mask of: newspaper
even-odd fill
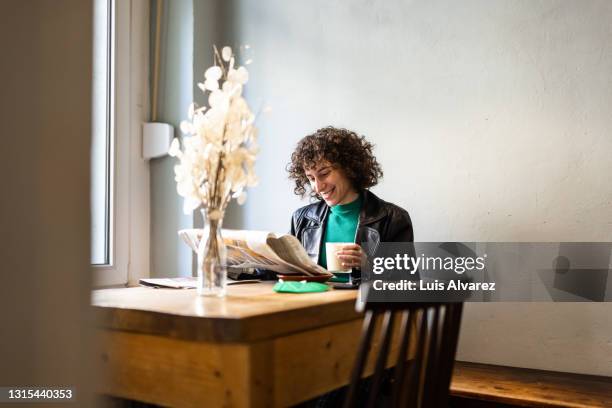
[[[143,278],[139,279],[139,283],[141,286],[145,286],[157,288],[190,289],[197,288],[197,277],[179,277],[177,278]],[[262,282],[255,279],[245,280],[233,280],[229,279],[227,282],[228,285],[232,285],[256,283]]]
[[[331,275],[328,271],[310,259],[300,242],[294,236],[287,234],[276,234],[268,231],[236,230],[223,229],[222,234],[227,250],[227,266],[233,268],[247,269],[252,268],[271,270],[283,274],[293,274],[314,276],[319,275]],[[196,252],[203,234],[203,229],[187,229],[179,231],[179,236]]]

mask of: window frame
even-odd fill
[[[91,264],[104,266],[111,262],[111,250],[110,211],[112,207],[110,203],[111,197],[111,160],[109,156],[112,148],[109,136],[111,132],[113,119],[111,101],[113,101],[113,89],[108,85],[114,82],[113,76],[114,50],[111,46],[113,33],[113,0],[94,0],[94,42],[93,46],[94,54],[93,82],[92,119],[91,172],[91,191],[90,195],[91,203],[92,228],[91,239]],[[105,8],[104,24],[102,24],[102,15],[98,14],[101,7]],[[104,44],[97,43],[104,37]],[[104,52],[104,60],[96,60],[101,57]],[[101,67],[103,72],[98,72]],[[102,82],[104,86],[100,87]],[[104,110],[104,114],[100,113]]]
[[[142,157],[142,123],[146,120],[148,101],[148,2],[143,0],[111,0],[115,4],[110,8],[114,13],[114,93],[114,116],[113,131],[111,137],[110,172],[109,263],[105,265],[92,265],[94,277],[94,286],[98,287],[137,284],[139,278],[149,276],[149,217],[150,209],[149,165]]]

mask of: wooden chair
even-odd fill
[[[463,303],[377,303],[371,302],[365,304],[365,317],[358,352],[346,398],[343,404],[345,408],[361,406],[374,407],[381,404],[381,391],[385,374],[391,374],[391,387],[390,400],[385,401],[384,406],[429,408],[446,407],[448,403],[448,395],[458,339]],[[370,380],[367,401],[359,401],[357,396],[363,383],[362,376],[371,346],[375,323],[382,318],[378,353],[375,359],[374,373]],[[394,363],[395,367],[386,371],[394,323],[399,314],[399,347],[397,359]],[[408,350],[414,350],[414,358],[409,358]]]

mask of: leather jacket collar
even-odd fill
[[[368,190],[364,190],[362,193],[363,197],[363,203],[359,218],[359,226],[365,226],[376,222],[383,218],[388,214],[382,200],[373,193]],[[320,224],[324,223],[329,211],[329,207],[322,199],[318,202],[309,206],[304,216],[313,222]]]

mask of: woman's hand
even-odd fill
[[[361,268],[362,262],[366,260],[366,256],[364,252],[361,247],[357,244],[350,244],[342,247],[342,249],[337,252],[338,257],[342,262],[342,266],[346,268]]]

